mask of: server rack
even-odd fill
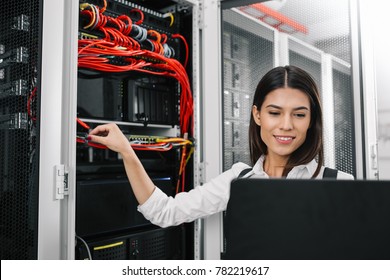
[[[120,195],[129,192],[120,158],[115,154],[80,141],[85,139],[88,129],[101,123],[115,121],[126,133],[131,141],[147,141],[150,145],[158,139],[186,137],[193,143],[187,147],[187,158],[181,155],[184,145],[167,143],[170,152],[136,151],[154,182],[170,195],[175,195],[176,189],[187,190],[193,187],[198,174],[194,166],[198,150],[192,151],[196,131],[191,131],[196,124],[196,112],[182,123],[180,108],[184,113],[189,111],[181,101],[184,86],[191,88],[191,103],[197,96],[197,73],[194,67],[198,67],[197,44],[191,43],[197,39],[199,33],[191,31],[197,28],[198,9],[197,2],[185,1],[165,1],[159,4],[152,1],[108,1],[106,15],[114,19],[128,12],[138,27],[138,35],[148,35],[148,39],[141,48],[150,51],[160,46],[160,55],[174,59],[181,67],[182,75],[188,79],[184,81],[156,73],[169,70],[152,65],[160,61],[158,56],[148,58],[149,67],[143,72],[137,71],[115,74],[78,67],[78,44],[82,39],[101,38],[105,35],[92,30],[84,30],[90,19],[86,18],[89,12],[96,16],[106,1],[70,1],[56,0],[45,2],[7,3],[4,13],[12,12],[14,16],[7,22],[8,15],[3,14],[1,45],[1,74],[2,140],[2,202],[2,219],[1,224],[2,258],[41,259],[67,259],[82,258],[86,248],[91,246],[92,256],[97,243],[106,245],[116,238],[127,238],[134,248],[126,258],[194,258],[194,240],[193,223],[169,229],[161,229],[144,220],[136,210],[136,204],[131,196],[126,201]],[[91,202],[91,194],[95,195],[94,199],[103,201],[107,193],[132,205],[123,211],[117,208],[107,209],[109,215],[122,214],[131,221],[108,219],[107,224],[100,217],[88,224],[94,205],[85,205],[85,201]],[[166,45],[154,43],[162,33],[166,38]],[[117,258],[110,255],[103,255],[101,250],[97,253],[96,258]],[[118,55],[114,64],[120,66],[126,64]],[[119,185],[118,192],[107,189],[110,184]],[[28,42],[30,57],[22,46],[23,42]],[[182,171],[183,158],[188,160],[186,171]],[[140,55],[134,59],[145,60],[146,53]],[[41,49],[44,54],[42,62],[38,62]],[[103,179],[106,185],[96,187]],[[40,88],[38,75],[43,76]],[[14,215],[19,221],[11,219]],[[16,206],[21,211],[14,211]],[[20,78],[17,84],[16,75]]]
[[[277,60],[276,49],[277,43],[275,30],[233,9],[228,9],[222,11],[223,21],[222,27],[223,33],[223,56],[224,70],[223,75],[223,102],[224,106],[223,115],[224,123],[223,127],[224,133],[224,170],[230,169],[235,162],[242,162],[250,164],[248,131],[253,97],[258,81],[266,72],[276,66]]]
[[[355,138],[357,128],[352,116],[359,110],[359,91],[352,91],[352,67],[350,63],[325,52],[320,46],[314,46],[295,36],[288,34],[289,28],[282,30],[280,25],[268,18],[268,25],[266,14],[250,5],[256,2],[256,6],[260,1],[227,1],[222,7],[222,18],[221,33],[223,48],[221,55],[223,63],[223,94],[221,98],[224,108],[222,129],[224,134],[223,170],[227,170],[235,163],[241,161],[250,164],[247,145],[247,140],[249,117],[253,95],[256,84],[262,75],[275,66],[295,65],[309,72],[317,83],[320,89],[324,115],[324,154],[325,165],[333,167],[359,177],[362,171],[358,160],[360,147],[358,142]],[[224,247],[223,230],[221,228],[221,251],[223,257]],[[235,46],[235,38],[241,38],[239,47]],[[348,43],[340,47],[350,51]],[[355,72],[360,66],[355,64]],[[349,55],[356,56],[357,52]],[[244,75],[250,72],[250,76]]]
[[[138,204],[131,190],[123,167],[122,160],[117,154],[86,140],[85,135],[88,130],[101,123],[117,122],[128,139],[156,186],[161,188],[166,194],[172,196],[181,191],[187,191],[193,188],[193,167],[191,155],[194,146],[192,92],[189,82],[192,78],[191,31],[193,19],[191,6],[169,1],[162,3],[139,1],[80,1],[79,26],[78,40],[79,44],[78,66],[77,115],[79,125],[77,131],[76,182],[76,258],[83,258],[87,255],[93,259],[99,258],[152,259],[158,258],[189,259],[194,257],[193,240],[193,223],[166,229],[159,228],[146,221],[137,210]],[[126,254],[101,254],[107,249],[112,250],[127,250]],[[121,47],[113,48],[106,43],[114,44]],[[102,58],[101,62],[96,60],[96,53]]]
[[[281,40],[287,40],[287,44],[288,52],[288,58],[287,62],[300,67],[308,71],[313,76],[320,88],[324,119],[324,158],[326,166],[333,167],[356,176],[356,146],[354,138],[351,136],[355,134],[354,123],[352,117],[355,111],[354,100],[354,95],[352,91],[352,69],[350,63],[305,43],[289,36]]]
[[[351,117],[354,113],[354,97],[351,89],[352,83],[351,64],[326,53],[322,50],[286,33],[280,31],[260,21],[247,12],[250,7],[244,7],[228,9],[223,11],[223,25],[224,51],[223,55],[224,67],[224,132],[225,136],[224,141],[225,148],[224,157],[224,170],[228,169],[235,163],[241,161],[250,164],[247,147],[240,143],[242,137],[244,139],[243,144],[247,144],[248,121],[251,108],[252,97],[256,84],[252,84],[274,66],[291,64],[299,67],[309,72],[320,88],[324,113],[325,165],[332,167],[336,167],[340,170],[356,175],[355,143],[353,138],[354,132],[354,123]],[[235,49],[234,38],[246,36],[241,42],[240,47]],[[238,61],[234,61],[235,51],[241,56]],[[238,67],[240,75],[234,73]],[[245,47],[250,44],[251,48]]]

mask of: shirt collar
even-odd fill
[[[256,163],[253,168],[254,174],[263,174],[265,173],[263,167],[264,159],[265,161],[265,156],[263,155],[262,154]]]
[[[317,168],[318,164],[314,158],[312,161],[305,165],[304,165],[307,169],[310,175],[310,177],[313,176],[313,175]]]
[[[292,176],[292,178],[304,176],[304,178],[311,178],[313,175],[318,165],[314,158],[312,161],[307,164],[304,164],[296,166],[291,170],[287,176],[287,177]]]
[[[289,173],[294,173],[300,170],[306,169],[310,176],[311,177],[314,173],[318,165],[314,158],[312,161],[307,164],[299,165],[294,167]],[[254,174],[266,174],[263,168],[265,157],[266,156],[262,155],[260,157],[254,166],[253,169]]]

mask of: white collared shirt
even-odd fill
[[[250,168],[247,164],[241,163],[236,163],[229,169],[210,181],[187,192],[178,193],[175,197],[169,197],[157,187],[147,201],[138,207],[138,211],[154,224],[163,227],[178,225],[185,222],[191,222],[199,218],[205,217],[225,210],[230,196],[230,184],[232,180],[238,177],[242,170]],[[314,160],[307,164],[294,167],[287,175],[287,179],[308,179],[312,177],[317,167],[317,162]],[[263,170],[264,155],[262,156],[253,167],[243,178],[270,178]],[[338,170],[337,179],[353,179],[352,175],[339,171]],[[324,167],[322,167],[320,172],[316,179],[322,179],[323,175]]]

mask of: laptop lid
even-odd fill
[[[231,184],[231,193],[225,217],[226,259],[286,259],[313,260],[368,259],[390,259],[390,181],[339,180],[263,179],[236,179]]]

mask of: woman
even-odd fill
[[[263,178],[276,177],[297,178],[322,178],[323,172],[322,113],[317,86],[308,73],[296,67],[290,66],[272,68],[260,81],[255,92],[249,131],[251,160],[254,166],[244,177]],[[174,198],[168,197],[159,189],[155,187],[126,138],[115,124],[97,126],[89,135],[89,140],[105,145],[112,150],[121,154],[129,180],[139,204],[138,209],[151,222],[162,227],[176,225],[210,215],[225,210],[229,199],[231,181],[239,176],[241,172],[250,167],[243,163],[236,163],[231,168],[209,182],[190,191],[177,194]],[[351,175],[338,171],[337,179],[354,179]]]

